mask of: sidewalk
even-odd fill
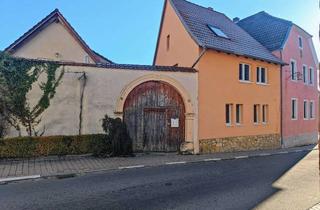
[[[216,154],[204,155],[188,155],[186,156],[174,154],[161,153],[141,154],[137,154],[136,157],[124,158],[109,158],[107,159],[95,158],[91,156],[70,156],[60,159],[57,157],[42,158],[23,160],[0,160],[0,183],[19,180],[51,177],[60,176],[69,176],[107,170],[119,170],[132,168],[136,168],[157,166],[166,165],[183,164],[195,162],[210,161],[218,161],[230,159],[239,159],[257,157],[272,155],[279,155],[294,152],[305,152],[318,149],[318,146],[311,145],[302,147],[286,149],[258,151]]]

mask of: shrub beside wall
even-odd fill
[[[110,148],[109,154],[111,151],[111,142],[107,140],[107,136],[103,134],[96,134],[94,135],[70,136],[63,136],[41,137],[21,137],[6,139],[0,139],[0,158],[25,158],[47,156],[56,155],[60,156],[69,155],[77,155],[84,154],[95,153],[101,142],[105,144],[110,145],[109,147],[103,147],[107,149]]]

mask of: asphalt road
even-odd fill
[[[22,182],[5,185],[0,185],[0,209],[126,209],[252,209],[276,196],[282,189],[272,185],[303,160],[308,153],[304,152],[299,153],[285,154],[273,156],[215,162],[199,163],[158,167],[122,170],[91,174],[67,179],[53,179]],[[318,153],[311,154],[312,163],[318,159]]]

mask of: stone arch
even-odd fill
[[[193,102],[190,95],[186,89],[175,79],[168,76],[155,74],[149,74],[151,75],[146,75],[134,80],[127,85],[123,88],[118,99],[116,103],[115,112],[114,111],[115,117],[123,118],[123,114],[124,106],[126,99],[131,92],[138,86],[146,82],[151,81],[157,81],[164,82],[170,85],[177,90],[177,91],[181,96],[183,100],[185,108],[185,142],[183,146],[182,150],[191,150],[195,153],[198,153],[199,142],[198,141],[197,136],[195,136],[195,127],[194,123],[195,119],[195,112]]]

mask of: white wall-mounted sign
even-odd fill
[[[174,128],[178,128],[179,126],[179,119],[177,118],[171,118],[171,127]]]

